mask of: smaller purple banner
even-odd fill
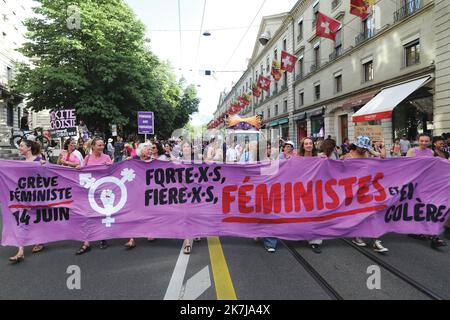
[[[149,134],[153,135],[154,133],[154,116],[153,112],[138,112],[138,134]]]

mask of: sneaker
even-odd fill
[[[447,246],[447,243],[443,240],[436,236],[431,239],[431,247],[435,249],[441,247]]]
[[[310,245],[313,252],[317,254],[319,254],[323,251],[321,251],[321,246],[317,244],[312,244]]]
[[[267,247],[266,248],[267,252],[271,253],[275,253],[276,249],[275,248]]]
[[[360,238],[356,238],[352,239],[352,242],[356,245],[360,247],[365,247],[368,245]]]
[[[109,245],[108,245],[107,241],[103,240],[101,241],[100,242],[100,249],[104,249],[108,248]]]
[[[445,238],[450,240],[450,227],[446,227],[444,232],[444,236]]]
[[[388,252],[389,250],[382,245],[380,240],[376,240],[373,245],[373,249],[375,252],[382,253]]]

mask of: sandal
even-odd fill
[[[40,244],[36,245],[35,245],[32,250],[32,253],[37,253],[41,252],[45,249],[44,245]]]
[[[183,252],[185,253],[183,254],[189,254],[191,253],[191,249],[192,249],[191,245],[186,245],[184,248]]]
[[[25,259],[23,258],[25,258],[23,254],[21,255],[17,255],[13,257],[11,257],[10,256],[9,261],[14,263],[15,264],[19,263]]]
[[[82,245],[78,251],[77,250],[76,255],[81,255],[90,251],[91,251],[91,246]]]
[[[136,244],[134,240],[132,240],[128,241],[125,245],[125,246],[127,250],[131,250],[135,248],[136,246]]]

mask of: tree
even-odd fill
[[[145,27],[135,16],[131,9],[121,0],[39,0],[40,5],[34,9],[37,17],[27,20],[28,40],[20,50],[26,56],[36,61],[32,67],[23,64],[18,66],[18,75],[12,85],[15,91],[26,94],[31,110],[40,111],[45,109],[76,108],[78,119],[83,119],[91,129],[99,128],[106,131],[112,123],[119,125],[127,133],[136,132],[137,111],[154,111],[158,136],[166,137],[177,127],[183,116],[190,116],[185,112],[183,90],[175,80],[175,76],[169,65],[160,61],[145,45]],[[80,13],[80,28],[71,28],[67,21],[71,13],[67,10],[70,5],[77,5]],[[189,110],[197,110],[189,102]]]

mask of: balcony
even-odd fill
[[[329,60],[330,62],[335,60],[336,59],[340,56],[342,55],[342,51],[341,48],[336,48],[334,52],[329,55]]]
[[[311,73],[315,72],[318,68],[319,66],[317,64],[313,64],[312,66],[311,64],[310,71]]]
[[[298,74],[296,76],[296,80],[295,78],[296,81],[300,80],[304,77],[303,73]]]
[[[300,35],[300,33],[297,37],[297,43],[300,43],[303,39],[303,35]]]
[[[373,30],[367,30],[364,32],[359,34],[355,39],[355,46],[357,46],[360,44],[361,44],[371,38],[375,35],[375,30],[371,29]]]
[[[341,3],[341,0],[333,0],[331,4],[331,6],[332,10],[336,9]]]
[[[411,0],[404,6],[398,10],[394,12],[394,22],[398,22],[410,16],[416,12],[421,8],[421,4],[422,0]]]

